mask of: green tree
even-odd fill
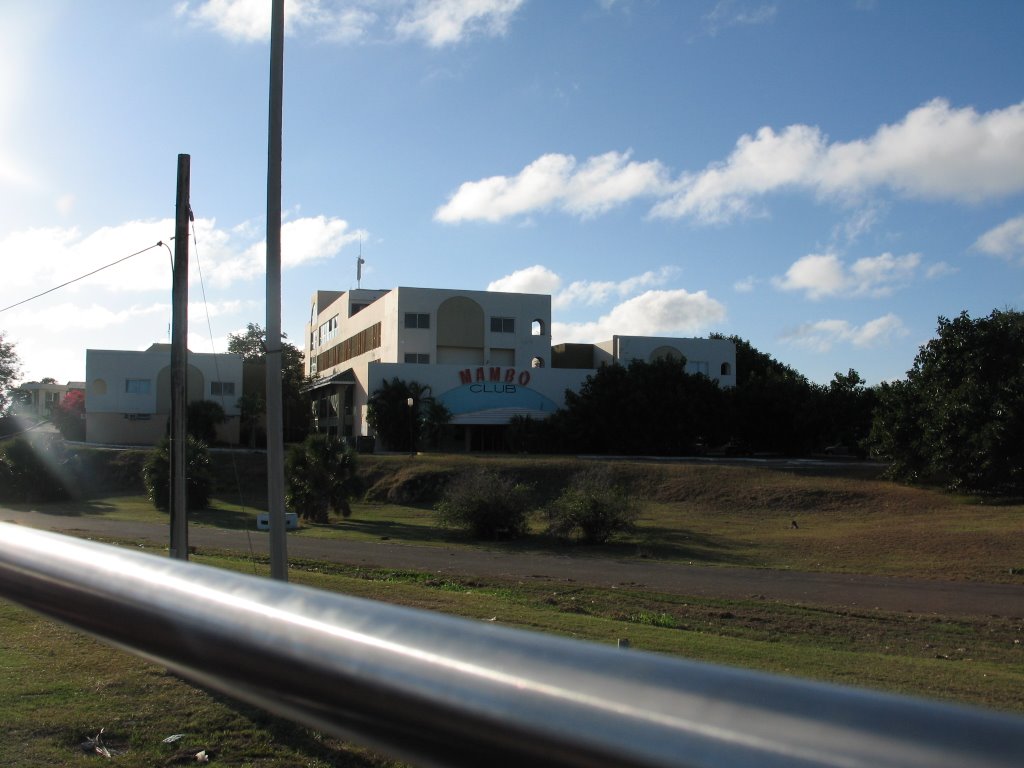
[[[85,440],[85,396],[81,390],[74,389],[69,391],[55,408],[51,418],[63,437],[68,440],[81,441]]]
[[[20,360],[16,352],[14,343],[7,340],[4,332],[0,331],[0,417],[6,416],[12,404],[11,390],[13,389],[14,383],[20,376]]]
[[[819,446],[824,439],[822,423],[825,415],[821,389],[810,382],[802,374],[752,346],[749,342],[735,335],[727,336],[712,333],[712,338],[724,338],[735,343],[737,387],[726,391],[724,413],[729,434],[748,443],[754,449],[796,455],[807,453]]]
[[[548,532],[562,538],[574,538],[585,543],[598,544],[605,542],[614,535],[632,530],[640,510],[635,496],[619,485],[603,470],[591,469],[577,474],[563,491],[548,507]]]
[[[238,399],[237,406],[240,410],[241,436],[242,440],[247,443],[250,448],[255,448],[257,444],[259,422],[260,416],[266,412],[266,400],[257,393],[246,392]]]
[[[430,447],[438,450],[445,432],[452,418],[452,412],[443,404],[430,397],[422,401],[419,415],[420,427],[420,434]]]
[[[650,362],[634,361],[627,367],[616,365],[604,366],[588,377],[578,392],[566,391],[564,412],[556,415],[551,426],[562,432],[566,448],[571,451],[620,454],[681,455],[692,451],[699,439],[716,439],[719,433],[722,392],[714,381],[703,375],[685,373],[685,360],[660,358]]]
[[[291,446],[287,456],[285,470],[287,486],[286,506],[304,518],[319,523],[328,523],[329,509],[347,518],[352,514],[348,499],[359,492],[360,486],[356,473],[356,454],[341,440],[336,437],[320,434],[308,435],[303,443]]]
[[[1024,367],[1024,313],[1011,310],[996,310],[986,317],[973,319],[966,311],[954,319],[938,318],[937,337],[921,347],[905,380],[881,386],[870,439],[876,451],[891,460],[890,473],[901,479],[938,482],[953,490],[1017,493],[1024,491]]]
[[[208,505],[213,481],[210,466],[209,452],[206,444],[189,434],[186,439],[185,453],[186,493],[186,508],[190,510],[205,509]],[[170,507],[170,440],[166,437],[147,457],[143,467],[143,481],[150,499],[158,510],[168,511]]]
[[[36,439],[19,437],[0,443],[0,500],[7,501],[34,502],[62,500],[71,497],[72,484],[66,468],[67,456],[64,452],[63,442],[51,435],[52,439]]]
[[[289,442],[302,440],[309,431],[309,417],[308,398],[303,392],[310,380],[305,375],[305,369],[302,351],[294,345],[286,341],[287,335],[282,333],[281,347],[282,351],[281,365],[282,387],[282,410],[285,438]],[[257,323],[248,323],[245,332],[238,334],[228,334],[228,353],[241,354],[245,363],[266,363],[266,331]]]
[[[199,400],[188,403],[187,410],[187,417],[188,433],[192,436],[208,445],[212,445],[217,442],[217,426],[227,421],[227,417],[223,408],[219,403],[209,400]]]
[[[877,403],[877,393],[875,389],[865,387],[865,380],[852,368],[845,374],[836,371],[834,378],[822,393],[825,411],[824,426],[827,431],[826,441],[831,444],[843,444],[858,453],[865,452],[870,433],[874,408]]]
[[[446,487],[441,500],[435,507],[439,525],[463,529],[473,538],[489,540],[517,538],[527,533],[530,512],[533,505],[533,489],[511,478],[488,469],[475,469],[461,473],[452,479]]]
[[[412,451],[418,443],[424,424],[424,414],[428,414],[434,403],[429,386],[420,385],[417,381],[406,382],[394,376],[390,381],[384,380],[381,387],[373,392],[368,400],[367,421],[387,449]],[[443,418],[444,414],[439,412],[429,418]]]

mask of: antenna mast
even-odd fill
[[[362,267],[365,261],[362,257],[361,244],[361,235],[359,241],[359,254],[357,258],[357,290],[361,285]]]

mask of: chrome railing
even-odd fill
[[[420,765],[502,766],[914,766],[972,768],[1024,765],[1024,719],[1008,715],[731,669],[544,635],[353,598],[7,524],[0,524],[0,595],[175,670],[183,676],[306,725],[365,744]]]

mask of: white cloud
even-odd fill
[[[537,210],[558,207],[570,213],[586,217],[601,213],[638,197],[664,194],[670,187],[665,168],[657,161],[641,163],[630,160],[631,152],[610,152],[589,159],[580,167],[571,155],[553,154],[544,155],[528,165],[514,177],[496,176],[473,182],[465,182],[435,214],[436,220],[448,223],[471,220],[495,221]]]
[[[531,293],[552,294],[561,286],[561,278],[548,268],[541,265],[535,265],[519,270],[492,282],[487,287],[488,291],[520,293]]]
[[[1015,261],[1024,266],[1024,214],[1007,221],[988,231],[978,238],[972,247],[984,253],[1003,258],[1009,261]]]
[[[753,291],[758,281],[754,276],[749,276],[737,281],[733,285],[733,289],[739,293],[749,293]]]
[[[229,39],[247,42],[269,40],[271,20],[271,3],[264,0],[205,0],[192,8],[189,2],[179,3],[174,10],[178,16],[187,18],[199,25],[209,27]],[[325,21],[318,0],[289,0],[284,4],[286,29],[291,32],[300,27],[313,25]]]
[[[289,0],[285,4],[285,25],[287,34],[311,33],[321,40],[340,43],[351,43],[371,38],[417,39],[434,48],[456,44],[472,36],[500,36],[505,34],[514,15],[525,0],[392,0],[384,4],[376,0]],[[198,26],[209,28],[228,39],[244,42],[266,41],[270,36],[271,3],[266,0],[202,0],[196,3],[182,2],[175,7],[175,14]]]
[[[943,261],[940,261],[928,266],[925,273],[926,279],[936,279],[959,272],[959,269]]]
[[[860,348],[872,348],[888,344],[893,338],[906,336],[908,332],[900,318],[890,313],[857,326],[845,320],[827,319],[804,325],[782,336],[782,341],[819,353],[828,353],[836,344],[845,343]]]
[[[736,0],[719,0],[712,9],[703,18],[708,35],[715,36],[724,29],[734,26],[747,26],[764,24],[773,20],[777,13],[777,6],[770,3],[747,3]]]
[[[897,257],[889,253],[859,259],[848,268],[834,253],[807,255],[794,262],[783,277],[773,278],[773,284],[781,290],[803,291],[810,300],[839,296],[864,296],[879,297],[891,294],[896,288],[910,280],[920,263],[920,254],[912,254]]]
[[[75,294],[100,289],[120,293],[170,291],[174,222],[170,219],[146,221],[133,221],[101,228],[84,236],[75,228],[41,228],[14,232],[0,240],[0,263],[5,264],[5,276],[0,305],[5,306],[104,267],[139,251],[145,251],[60,290]],[[197,283],[201,277],[213,285],[226,286],[264,274],[265,242],[238,242],[256,235],[256,228],[241,226],[229,231],[218,228],[214,219],[196,219],[194,223],[194,241],[189,243],[191,283]],[[331,258],[345,245],[367,235],[363,231],[349,231],[347,221],[335,218],[319,216],[296,219],[282,225],[282,269]],[[167,243],[168,247],[156,247],[157,242]]]
[[[793,125],[776,134],[770,127],[740,138],[734,151],[724,163],[712,166],[699,174],[683,177],[680,192],[655,207],[653,215],[672,218],[691,216],[712,223],[750,212],[753,199],[786,187],[801,187],[821,195],[850,199],[877,188],[886,188],[911,197],[974,203],[1020,191],[1024,186],[1024,103],[978,115],[973,108],[953,109],[946,100],[936,99],[910,112],[901,122],[880,127],[869,139],[830,144],[817,127]]]
[[[333,258],[344,246],[366,238],[368,234],[362,230],[349,230],[346,220],[322,216],[300,218],[283,223],[281,229],[281,263],[284,270]],[[265,274],[266,244],[263,238],[239,251],[234,245],[228,233],[210,228],[204,236],[197,236],[204,258],[204,276],[214,285],[225,287],[237,281],[254,279]],[[235,227],[237,233],[251,236],[256,232],[255,227]]]
[[[691,293],[681,289],[658,291],[648,291],[616,306],[607,314],[592,322],[580,323],[552,323],[553,343],[580,342],[594,343],[609,339],[614,335],[692,335],[706,330],[714,324],[722,322],[726,315],[724,306],[708,296],[706,291]]]
[[[818,127],[797,124],[778,131],[764,126],[753,135],[741,136],[729,157],[697,173],[684,172],[674,181],[660,160],[634,161],[630,153],[611,152],[590,158],[579,167],[573,155],[545,154],[514,176],[496,176],[464,183],[434,215],[442,222],[473,220],[494,221],[554,207],[580,216],[593,216],[641,197],[659,198],[650,211],[653,218],[692,218],[705,223],[719,223],[759,213],[762,198],[772,193],[793,188],[846,203],[860,202],[871,192],[883,190],[913,198],[975,203],[1024,191],[1024,103],[980,114],[970,107],[957,109],[938,98],[908,113],[899,123],[882,126],[868,139],[831,143]],[[846,234],[851,241],[875,223],[879,202],[871,201],[848,223]]]
[[[45,328],[72,317],[76,331],[87,330],[94,331],[122,325],[138,319],[163,314],[170,316],[171,307],[169,303],[134,304],[121,308],[113,309],[95,302],[81,304],[65,301],[59,303],[28,305],[17,314],[16,327],[38,327]]]
[[[575,281],[566,288],[553,296],[553,308],[564,309],[575,304],[594,305],[602,304],[612,298],[624,298],[633,294],[642,289],[663,284],[679,272],[679,268],[668,266],[655,271],[651,271],[619,281]]]
[[[490,291],[536,293],[552,294],[552,304],[555,309],[561,309],[580,304],[592,306],[601,304],[613,299],[622,299],[646,288],[663,284],[680,272],[677,267],[667,266],[618,281],[574,281],[562,290],[563,279],[556,273],[540,264],[519,270],[492,282],[486,288]]]
[[[419,0],[398,19],[395,29],[400,38],[416,38],[424,40],[432,48],[460,42],[471,33],[479,33],[489,36],[504,36],[512,17],[525,0]]]

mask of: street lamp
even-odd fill
[[[414,404],[414,398],[410,396],[407,399],[407,405],[409,409],[410,452],[410,456],[415,456],[414,435],[414,414],[413,410]]]

